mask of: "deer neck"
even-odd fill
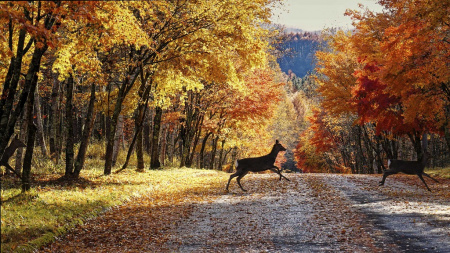
[[[274,146],[268,156],[276,158],[279,152],[279,150]]]

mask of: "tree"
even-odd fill
[[[447,11],[450,3],[439,1],[419,1],[413,2],[404,0],[396,1],[380,1],[387,11],[379,14],[350,12],[356,23],[357,31],[353,37],[355,48],[361,60],[370,70],[364,74],[371,80],[376,80],[386,86],[380,91],[397,98],[401,104],[401,116],[404,120],[404,124],[410,124],[412,128],[409,132],[427,132],[444,133],[448,132],[448,85],[450,78],[450,72],[447,65],[449,48],[448,35],[449,25]],[[360,42],[368,42],[363,48]]]

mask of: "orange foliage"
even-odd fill
[[[382,85],[374,89],[372,94],[377,98],[371,97],[377,101],[376,105],[380,105],[378,109],[380,117],[372,118],[373,121],[384,126],[378,127],[404,133],[414,130],[440,133],[449,120],[448,109],[450,102],[449,84],[450,80],[450,69],[448,65],[450,54],[450,45],[448,38],[450,19],[448,13],[450,9],[450,2],[437,0],[426,1],[390,0],[379,1],[389,12],[375,14],[368,12],[363,14],[355,12],[349,12],[355,21],[357,29],[352,39],[355,50],[360,59],[365,65],[364,69],[366,73],[358,72],[358,86],[370,83]],[[368,114],[362,107],[358,112]],[[391,110],[383,116],[382,110]],[[386,102],[385,107],[379,103]],[[367,67],[371,70],[366,72]],[[375,109],[373,104],[371,109]],[[370,109],[368,105],[365,109]]]

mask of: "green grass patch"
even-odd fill
[[[81,179],[72,183],[55,180],[62,175],[44,176],[37,175],[31,191],[25,194],[20,193],[20,183],[4,180],[2,184],[1,229],[1,252],[30,252],[52,241],[54,237],[65,233],[76,225],[82,223],[87,219],[97,216],[109,208],[140,198],[148,198],[155,205],[163,205],[169,196],[173,200],[182,202],[187,200],[181,197],[183,192],[190,191],[201,193],[207,193],[208,189],[220,187],[225,185],[228,175],[222,172],[184,168],[180,169],[169,169],[149,171],[142,173],[134,172],[133,167],[119,174],[113,174],[109,176],[103,176],[103,169],[94,169],[82,171]]]
[[[445,179],[450,179],[450,167],[446,167],[444,168],[440,168],[428,169],[427,168],[425,172],[430,175],[434,177],[437,177]]]

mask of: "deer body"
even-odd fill
[[[14,173],[20,178],[21,178],[20,174],[15,171],[8,163],[9,160],[12,155],[13,155],[17,148],[22,147],[26,147],[26,145],[20,140],[16,136],[11,142],[10,144],[5,150],[0,160],[0,166],[4,166],[9,170]]]
[[[227,192],[231,180],[235,177],[237,177],[237,182],[240,188],[244,191],[247,191],[240,185],[240,180],[249,172],[259,172],[267,170],[270,170],[280,175],[280,181],[282,177],[289,181],[290,180],[282,175],[280,169],[276,166],[274,164],[277,156],[280,151],[287,151],[276,139],[276,142],[272,149],[272,151],[267,155],[259,157],[247,158],[236,161],[236,173],[232,174],[229,179],[226,188]]]
[[[388,165],[389,169],[384,172],[382,180],[379,183],[380,186],[384,184],[386,177],[390,175],[396,174],[400,172],[411,175],[418,175],[418,176],[425,185],[428,190],[431,191],[422,176],[423,175],[427,176],[428,177],[437,182],[439,182],[437,180],[428,175],[429,174],[424,173],[424,169],[428,160],[428,156],[427,152],[425,152],[421,161],[415,161],[393,160],[395,159],[388,160]]]

